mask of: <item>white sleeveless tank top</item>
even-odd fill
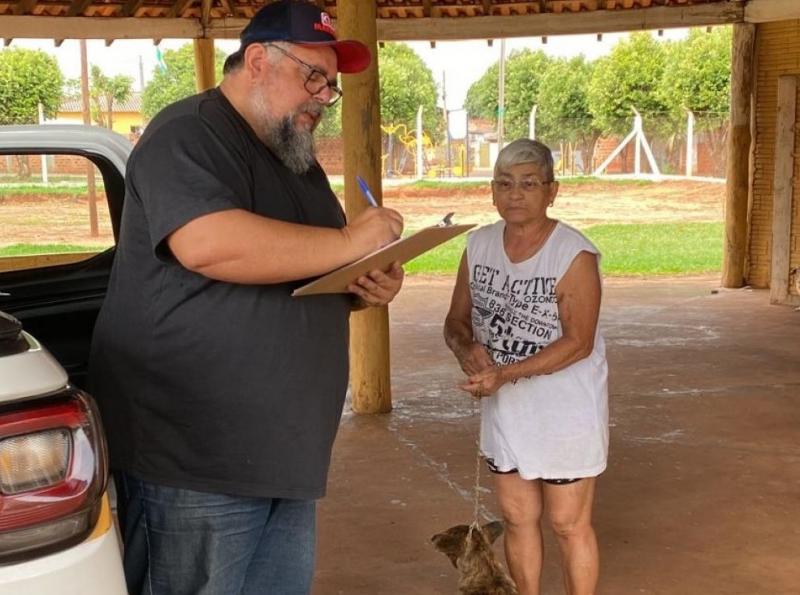
[[[520,379],[502,386],[496,394],[482,399],[481,452],[500,471],[518,470],[523,479],[567,479],[597,476],[606,468],[608,445],[608,416],[607,365],[603,339],[598,329],[591,355],[553,374]],[[494,224],[479,228],[470,234],[467,244],[470,292],[472,301],[472,328],[475,339],[485,346],[497,365],[505,365],[526,359],[562,335],[555,288],[577,255],[584,251],[600,256],[596,247],[576,229],[559,222],[536,255],[520,263],[511,263],[502,244],[505,222],[501,220]]]

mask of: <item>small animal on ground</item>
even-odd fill
[[[460,595],[518,595],[518,591],[514,583],[494,555],[491,545],[503,533],[503,524],[499,521],[493,521],[481,526],[476,522],[471,525],[457,525],[442,533],[434,535],[431,539],[436,549],[447,555],[454,567],[458,569],[460,574],[458,587]]]

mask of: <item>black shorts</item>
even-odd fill
[[[543,482],[553,485],[565,485],[577,482],[584,478],[558,479],[548,479],[542,478]],[[495,465],[493,459],[486,459],[487,466],[492,473],[497,474],[507,474],[518,473],[517,468],[506,471],[500,471]]]

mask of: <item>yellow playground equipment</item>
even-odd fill
[[[416,161],[417,143],[416,131],[409,131],[405,124],[402,123],[398,124],[391,124],[381,125],[382,131],[391,137],[396,138],[408,152],[401,159],[401,165],[397,170],[402,171],[406,156],[409,155]],[[427,133],[423,131],[422,137],[423,155],[423,170],[430,169],[428,165],[429,157],[433,149],[433,145],[431,140]],[[386,162],[390,158],[388,154],[383,154],[381,158],[382,160],[382,175],[386,176]]]

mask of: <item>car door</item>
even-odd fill
[[[0,309],[18,318],[27,330],[46,346],[66,370],[75,386],[85,387],[90,342],[96,318],[105,294],[118,236],[124,192],[125,163],[132,147],[128,139],[102,128],[74,125],[0,126]]]

